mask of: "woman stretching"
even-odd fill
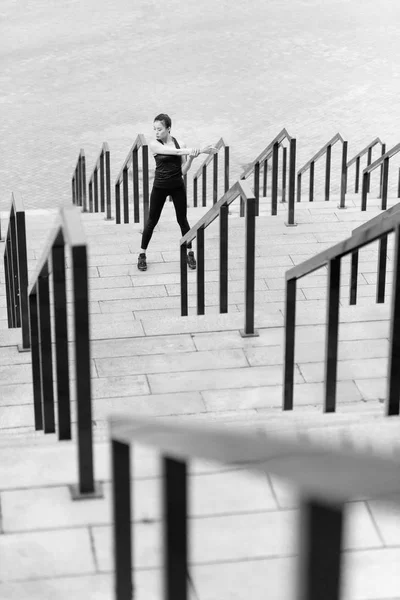
[[[180,147],[176,139],[170,135],[171,119],[167,114],[160,114],[154,118],[154,128],[156,135],[156,140],[150,142],[149,146],[154,156],[156,164],[155,176],[150,199],[149,215],[142,236],[141,250],[138,259],[138,269],[142,271],[147,270],[146,251],[155,227],[159,220],[167,196],[171,196],[173,201],[177,220],[183,236],[191,229],[187,219],[187,200],[183,177],[190,169],[193,159],[201,153],[210,154],[216,153],[217,149],[211,145],[201,148],[186,148],[184,144]],[[196,269],[196,262],[190,241],[187,245],[189,251],[187,257],[188,266],[192,269]]]

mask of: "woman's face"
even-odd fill
[[[163,141],[167,140],[169,132],[169,129],[166,128],[163,122],[159,121],[155,121],[154,124],[154,130],[156,135],[156,139],[159,140]]]

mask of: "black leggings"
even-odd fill
[[[170,195],[173,201],[176,214],[177,221],[179,225],[183,236],[191,229],[187,219],[187,200],[185,187],[183,185],[176,188],[168,189],[153,187],[150,198],[150,203],[149,214],[142,236],[142,249],[146,250],[152,236],[153,231],[159,220],[166,198]],[[187,245],[188,249],[192,247],[190,241]]]

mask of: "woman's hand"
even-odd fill
[[[193,147],[192,149],[191,147],[191,151],[189,155],[189,156],[193,158],[197,157],[200,153],[201,152],[200,148],[197,148]]]
[[[218,149],[214,146],[211,144],[204,147],[200,150],[201,153],[210,154],[216,154],[218,151]]]

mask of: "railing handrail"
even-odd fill
[[[64,207],[60,209],[58,217],[58,222],[55,223],[53,230],[48,240],[39,260],[35,271],[30,282],[29,295],[34,294],[36,290],[37,279],[42,273],[48,261],[51,250],[58,237],[59,239],[61,234],[72,248],[86,245],[87,241],[86,235],[80,217],[80,212],[74,207]]]
[[[213,205],[210,209],[180,240],[180,245],[190,242],[196,237],[196,232],[201,228],[205,228],[215,220],[219,215],[220,207],[225,204],[230,205],[240,194],[246,203],[247,197],[253,198],[254,194],[248,182],[244,180],[238,180],[220,199],[217,203]]]
[[[11,195],[11,206],[14,206],[15,212],[21,212],[25,211],[24,204],[22,198],[19,193],[12,192]]]
[[[284,139],[287,139],[288,142],[290,142],[292,138],[284,127],[278,134],[268,145],[257,157],[254,161],[247,166],[240,177],[243,179],[247,178],[252,172],[256,164],[261,162],[269,157],[273,153],[273,148],[276,143],[281,144]]]
[[[208,154],[205,159],[196,172],[193,176],[193,180],[199,177],[202,173],[203,168],[208,166],[213,160],[214,156],[214,154]],[[227,145],[222,137],[221,137],[217,143],[215,145],[218,151],[222,148],[228,147],[227,146]]]
[[[90,176],[89,183],[93,182],[92,181],[95,170],[100,168],[100,166],[101,156],[107,152],[109,152],[109,146],[107,142],[103,142],[101,150],[95,163]]]
[[[312,158],[303,165],[304,166],[297,171],[298,175],[303,173],[308,169],[311,164],[312,163],[317,161],[320,157],[324,155],[326,151],[329,146],[333,146],[337,141],[341,141],[343,144],[344,140],[343,137],[338,133],[330,139]]]
[[[379,144],[383,145],[383,143],[378,136],[369,144],[350,160],[348,162],[346,166],[348,168],[354,164],[357,160],[359,158],[360,158],[376,145]]]
[[[353,230],[352,231],[352,236],[356,234],[361,231],[365,230],[379,222],[382,218],[384,220],[390,218],[395,214],[400,211],[400,201],[398,203],[389,209],[388,209],[383,213],[378,215],[367,221]]]
[[[400,466],[398,461],[390,457],[383,456],[369,449],[361,453],[348,447],[337,449],[325,446],[321,443],[304,440],[291,440],[276,433],[264,432],[245,432],[231,427],[230,429],[212,424],[202,425],[195,423],[174,423],[158,418],[134,417],[130,414],[116,412],[109,417],[110,435],[113,440],[124,444],[141,443],[155,447],[164,454],[177,460],[196,459],[210,460],[231,464],[245,464],[249,470],[272,473],[276,476],[291,481],[302,491],[330,501],[334,499],[342,501],[362,495],[371,495],[382,498],[400,490]]]
[[[122,180],[124,170],[130,166],[132,159],[132,155],[134,151],[144,146],[148,146],[148,144],[144,135],[145,134],[138,134],[131,148],[115,181],[116,184]]]
[[[350,237],[327,249],[285,272],[286,281],[300,278],[315,271],[328,264],[329,261],[336,258],[340,258],[364,246],[386,234],[391,232],[400,221],[400,214],[395,213],[389,223],[387,218],[384,214],[376,216],[377,222],[371,226],[355,233]]]
[[[363,173],[363,175],[367,173],[371,173],[372,171],[383,163],[385,159],[389,159],[393,156],[400,151],[400,143],[398,143],[392,148],[386,152],[377,159],[372,163],[364,168]]]

